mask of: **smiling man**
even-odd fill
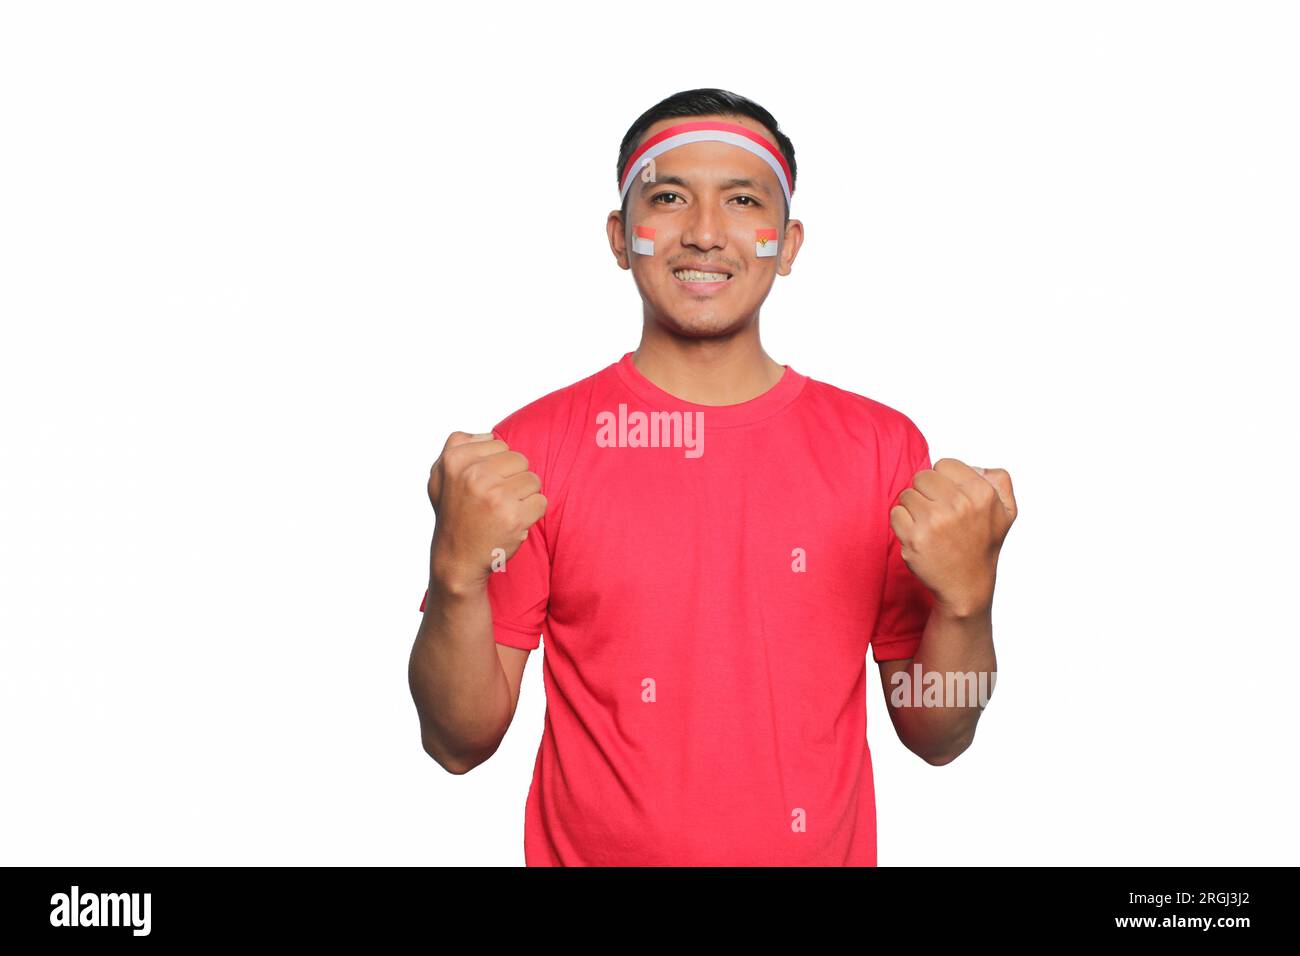
[[[436,514],[429,583],[408,671],[425,750],[447,770],[463,774],[493,755],[513,718],[527,655],[545,640],[543,667],[548,712],[524,812],[527,865],[876,865],[875,789],[866,734],[867,653],[879,666],[893,725],[905,746],[932,765],[946,764],[970,746],[983,703],[914,707],[918,695],[896,693],[894,675],[990,674],[996,669],[990,612],[998,555],[1017,510],[1008,474],[946,458],[932,465],[926,440],[908,416],[875,400],[813,379],[767,356],[759,339],[759,313],[777,275],[789,276],[804,237],[802,224],[789,216],[796,171],[793,146],[766,109],[725,90],[693,90],[671,96],[642,115],[623,138],[617,168],[621,205],[606,220],[610,246],[617,265],[631,272],[643,303],[640,346],[596,373],[517,410],[486,434],[452,433],[431,470],[427,491]]]

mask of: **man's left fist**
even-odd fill
[[[1008,471],[997,468],[975,468],[953,458],[944,458],[914,476],[911,487],[904,489],[889,514],[891,527],[901,543],[901,557],[915,575],[931,590],[938,606],[964,617],[991,608],[999,550],[1018,512]]]

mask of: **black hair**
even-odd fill
[[[790,138],[781,131],[777,122],[770,112],[748,98],[725,90],[713,88],[702,88],[675,93],[644,112],[629,128],[621,143],[616,174],[616,184],[621,188],[623,171],[629,159],[650,126],[664,118],[712,115],[745,116],[764,124],[774,136],[776,144],[790,168],[790,187],[793,194],[797,170],[794,148]],[[621,208],[626,219],[628,197],[624,197]],[[789,221],[789,205],[785,204],[784,222]]]

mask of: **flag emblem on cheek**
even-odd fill
[[[640,255],[654,256],[654,248],[655,229],[638,225],[634,227],[633,245],[632,243],[633,252]]]
[[[778,251],[777,232],[775,228],[755,229],[756,251],[756,257],[775,257]]]

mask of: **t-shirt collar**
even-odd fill
[[[727,427],[753,423],[770,417],[791,404],[802,392],[808,377],[784,364],[782,378],[765,392],[745,402],[726,405],[704,405],[683,400],[655,385],[638,370],[629,351],[614,365],[620,380],[652,410],[694,412],[703,412],[706,427]]]

